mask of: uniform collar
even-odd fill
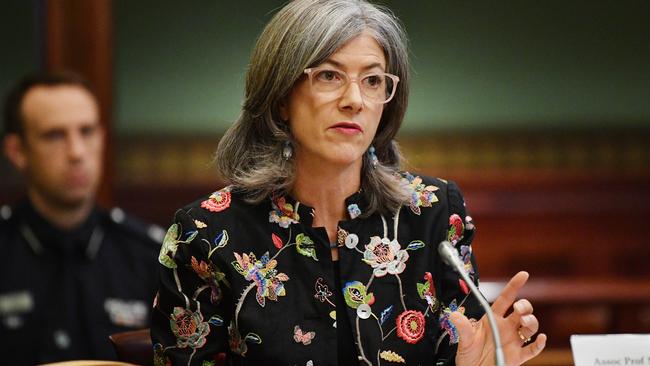
[[[97,208],[94,207],[88,217],[81,224],[74,228],[69,230],[65,230],[55,226],[37,212],[30,200],[25,197],[17,206],[16,213],[19,218],[19,230],[35,254],[40,254],[46,251],[51,251],[66,255],[86,252],[87,256],[94,257],[103,237],[103,231],[99,225],[100,219],[100,214]]]

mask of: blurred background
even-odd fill
[[[479,228],[474,246],[483,282],[496,285],[522,268],[530,272],[534,281],[524,295],[534,300],[552,351],[568,349],[570,333],[650,332],[650,240],[646,230],[650,222],[650,2],[641,0],[601,1],[401,1],[382,1],[403,20],[411,41],[412,86],[409,110],[398,138],[408,160],[404,169],[457,181],[465,193],[468,208]],[[109,140],[105,176],[99,200],[106,207],[119,206],[147,220],[167,227],[176,208],[221,187],[210,161],[221,134],[237,117],[241,106],[245,69],[257,35],[283,1],[263,0],[229,1],[207,0],[168,1],[152,0],[4,0],[0,6],[0,41],[2,45],[0,92],[3,96],[18,76],[35,69],[71,69],[86,75],[97,88]],[[4,159],[0,161],[0,203],[10,203],[21,195],[20,179]],[[559,353],[557,365],[567,359]]]

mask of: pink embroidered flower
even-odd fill
[[[455,245],[463,238],[464,230],[464,226],[463,221],[458,214],[452,214],[449,218],[449,228],[447,238],[448,241]]]
[[[201,207],[208,210],[212,212],[218,212],[222,211],[226,209],[230,206],[231,200],[231,196],[230,187],[226,187],[222,189],[211,194],[207,200],[201,202]]]
[[[435,193],[439,188],[435,186],[431,185],[426,186],[422,183],[422,179],[418,176],[414,176],[409,173],[405,173],[401,180],[401,185],[410,195],[410,199],[409,206],[414,214],[420,215],[421,211],[420,207],[431,207],[433,203],[438,202],[438,199]]]
[[[170,321],[171,329],[177,340],[177,348],[183,348],[190,347],[194,349],[203,347],[206,341],[206,337],[210,331],[209,324],[203,321],[203,315],[199,312],[192,312],[191,310],[180,307],[175,307]]]
[[[403,312],[397,317],[396,326],[397,336],[408,343],[415,344],[423,337],[425,328],[425,321],[424,316],[421,312],[414,310],[408,310]]]
[[[370,243],[365,246],[364,257],[363,261],[370,265],[374,269],[373,272],[376,277],[382,277],[388,273],[396,275],[402,273],[406,267],[405,263],[408,259],[409,255],[406,250],[401,249],[400,244],[395,240],[391,241],[387,238],[380,238],[377,236],[370,237]]]
[[[269,222],[278,223],[280,227],[287,228],[291,225],[299,222],[299,217],[298,213],[294,211],[293,205],[287,203],[284,197],[278,197],[273,199],[272,200],[272,206],[273,210],[269,212]]]

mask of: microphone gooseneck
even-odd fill
[[[496,366],[505,366],[505,360],[501,343],[500,336],[492,310],[490,306],[478,289],[465,270],[464,265],[460,259],[456,250],[449,241],[443,241],[439,244],[438,251],[443,261],[457,272],[458,272],[469,287],[472,293],[486,313],[495,345],[495,358]]]

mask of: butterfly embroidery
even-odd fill
[[[314,338],[315,336],[315,332],[313,331],[307,332],[303,332],[297,324],[294,328],[294,339],[297,343],[301,343],[304,345],[309,345]]]

